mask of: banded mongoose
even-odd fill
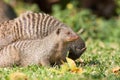
[[[8,20],[16,18],[17,16],[14,10],[10,5],[6,3],[2,0],[0,0],[0,23],[5,21]]]
[[[56,28],[60,27],[64,27],[68,28],[69,27],[52,16],[49,15],[44,13],[39,13],[27,12],[25,13],[24,13],[19,17],[12,20],[6,21],[0,24],[0,48],[4,48],[3,47],[18,40],[34,39],[42,39],[49,35],[55,30],[56,30]],[[77,47],[75,48],[72,48],[72,46],[68,46],[69,48],[67,49],[75,49],[73,53],[72,54],[74,54],[75,57],[76,55],[76,51],[77,51],[76,48],[81,50],[83,51],[77,52],[79,54],[82,54],[84,51],[85,45],[84,41],[80,38],[79,39],[80,43],[79,44],[77,43],[78,44],[71,43],[73,44]],[[69,54],[70,55],[71,55],[71,53]],[[84,50],[82,50],[83,48]]]
[[[0,67],[9,67],[13,65],[14,64],[16,64],[22,66],[26,66],[34,64],[39,65],[46,66],[50,66],[52,64],[61,64],[62,59],[64,61],[65,61],[66,55],[67,53],[65,51],[67,47],[67,45],[68,43],[77,39],[78,39],[79,36],[69,28],[63,27],[58,27],[57,29],[52,32],[54,33],[52,33],[46,37],[42,39],[29,40],[17,41],[11,44],[10,44],[2,49],[0,52]],[[16,54],[15,52],[16,50]]]

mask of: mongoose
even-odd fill
[[[17,16],[14,10],[10,5],[6,3],[2,0],[0,0],[0,23],[5,21],[8,20],[16,18]]]
[[[52,16],[49,15],[44,13],[39,13],[28,12],[24,13],[19,17],[12,20],[6,21],[0,24],[0,48],[3,48],[4,46],[14,42],[15,41],[19,40],[34,39],[42,39],[49,35],[55,30],[56,30],[57,27],[64,27],[68,28],[68,26],[58,20]],[[81,50],[81,49],[85,48],[85,44],[83,40],[82,41],[80,37],[79,40],[78,40],[80,44],[77,43],[76,45],[76,43],[74,44],[76,47],[77,48]],[[77,52],[79,54],[81,54],[85,51],[83,50],[79,52]],[[75,49],[71,47],[73,46],[69,46],[68,50],[69,49]],[[75,52],[72,53],[73,54],[76,56],[76,55],[76,50],[72,50],[75,51]],[[84,46],[81,46],[82,45]],[[70,54],[71,55],[71,52]]]
[[[79,38],[79,36],[69,28],[63,27],[58,27],[57,29],[52,32],[54,33],[52,33],[46,37],[42,39],[29,40],[17,41],[11,44],[10,44],[2,49],[0,52],[0,67],[7,67],[12,66],[12,65],[17,63],[17,65],[24,66],[32,65],[33,64],[45,66],[50,66],[52,64],[61,64],[61,60],[65,61],[65,58],[67,53],[65,51],[68,43],[75,40]],[[16,54],[15,52],[16,50]]]

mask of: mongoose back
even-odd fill
[[[68,28],[68,26],[58,20],[52,16],[49,15],[44,13],[39,13],[27,12],[23,14],[19,17],[13,20],[6,21],[0,24],[0,45],[1,49],[2,47],[11,43],[18,40],[34,39],[39,39],[37,38],[41,39],[49,35],[55,30],[56,30],[57,27],[64,27]],[[79,41],[83,41],[79,44],[74,44],[78,47],[75,48],[81,49],[80,50],[85,47],[85,43],[83,43],[85,42],[80,39],[82,38],[79,38]],[[78,52],[80,54],[84,51],[80,51],[82,52]],[[84,45],[84,46],[81,47],[81,45]],[[76,52],[72,53],[75,54],[76,53]],[[72,49],[71,45],[70,48]],[[79,46],[80,44],[80,48]]]
[[[46,37],[42,39],[30,40],[17,41],[3,48],[0,52],[0,67],[8,67],[14,65],[12,64],[16,64],[22,66],[26,66],[34,64],[39,65],[46,66],[50,66],[52,64],[61,64],[61,60],[65,61],[66,53],[65,51],[68,43],[77,39],[78,39],[79,36],[70,29],[62,27],[58,27],[57,29],[52,32],[54,33],[52,33]],[[16,54],[15,52],[16,50]]]
[[[8,4],[6,3],[2,0],[0,0],[0,23],[5,21],[8,20],[16,18],[16,13],[15,13],[13,8]]]

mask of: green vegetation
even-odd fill
[[[120,69],[117,69],[117,67],[120,67],[120,15],[117,17],[112,17],[111,19],[107,20],[103,19],[105,18],[99,17],[99,18],[92,14],[89,10],[81,9],[80,11],[76,9],[76,7],[71,3],[69,4],[68,4],[65,10],[60,10],[60,6],[56,5],[53,8],[53,14],[51,14],[73,28],[74,31],[78,32],[79,35],[84,39],[86,43],[87,49],[81,57],[83,61],[80,64],[79,60],[75,62],[77,62],[77,66],[83,69],[82,73],[78,74],[79,73],[72,73],[71,71],[67,70],[66,72],[62,73],[61,72],[61,68],[56,67],[50,68],[34,66],[30,66],[21,68],[22,67],[6,68],[0,68],[0,80],[9,80],[11,74],[15,72],[22,72],[25,76],[26,74],[27,78],[22,80],[64,80],[120,80]],[[116,69],[115,71],[113,70]]]

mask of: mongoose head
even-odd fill
[[[79,37],[73,30],[72,32],[72,29],[65,27],[60,27],[58,28],[57,29],[56,33],[59,37],[59,40],[65,42],[69,42],[77,40]]]
[[[68,57],[74,60],[78,59],[83,53],[86,49],[85,43],[82,38],[77,35],[76,33],[71,30],[71,28],[66,27],[68,28],[65,27],[61,27],[59,28],[58,28],[56,32],[60,39],[59,40],[66,42],[70,42],[67,47],[69,52],[69,53]]]

